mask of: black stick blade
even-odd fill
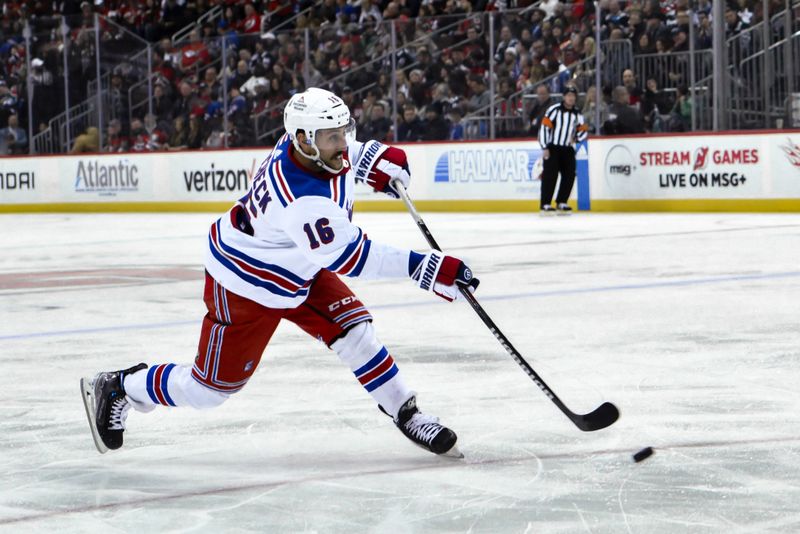
[[[596,431],[607,427],[616,422],[619,417],[619,411],[616,406],[609,402],[605,402],[595,410],[587,414],[583,415],[575,414],[572,420],[579,429],[583,431]]]

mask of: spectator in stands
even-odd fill
[[[518,78],[521,71],[519,55],[515,47],[508,47],[504,52],[502,65],[499,67],[515,79]]]
[[[629,16],[625,12],[621,10],[619,2],[616,0],[610,0],[607,5],[607,9],[604,15],[603,22],[608,27],[624,27],[628,25]]]
[[[179,116],[188,117],[194,106],[195,97],[192,86],[188,81],[185,80],[180,83],[179,90],[179,95],[173,104],[172,115],[173,119]]]
[[[379,100],[370,106],[369,119],[359,131],[359,137],[361,141],[367,141],[371,139],[382,142],[389,140],[392,129],[392,121],[386,115],[387,102]]]
[[[51,71],[45,67],[45,62],[39,58],[34,58],[31,62],[31,78],[33,86],[34,116],[34,124],[46,123],[57,113],[59,100],[54,81],[54,77]]]
[[[662,124],[661,115],[669,114],[672,106],[668,95],[659,89],[657,82],[655,78],[649,78],[646,83],[646,88],[642,97],[640,109],[645,122],[645,126],[646,130],[656,132],[666,131],[666,127]]]
[[[369,122],[372,118],[371,111],[372,108],[379,99],[378,89],[372,88],[367,91],[366,95],[361,104],[361,114],[357,120],[359,128]],[[384,102],[384,113],[386,104]]]
[[[345,86],[342,90],[341,97],[343,101],[350,111],[352,118],[358,123],[362,113],[361,103],[356,100],[353,89],[349,86]]]
[[[70,153],[74,154],[89,153],[95,153],[99,152],[99,133],[97,127],[89,127],[84,134],[80,135],[76,138]]]
[[[28,140],[27,133],[23,129],[19,127],[18,115],[13,114],[8,117],[8,122],[5,128],[0,129],[0,155],[15,154],[22,154],[26,152],[28,147]]]
[[[128,88],[123,79],[122,70],[119,68],[115,68],[112,73],[110,83],[109,91],[111,116],[116,117],[123,117],[127,124],[128,110]]]
[[[670,115],[670,130],[676,132],[683,132],[691,129],[692,102],[687,85],[679,85],[677,88],[675,104]]]
[[[201,89],[208,88],[208,97],[212,100],[222,100],[222,87],[219,82],[216,68],[210,65],[205,71],[201,85]]]
[[[468,109],[471,111],[476,111],[486,108],[491,104],[490,95],[487,90],[485,80],[479,75],[473,74],[469,79],[468,85],[472,96],[471,97],[468,102]]]
[[[106,135],[104,139],[104,151],[114,153],[125,152],[129,150],[129,141],[127,137],[122,134],[122,122],[118,119],[113,119],[109,121]]]
[[[548,50],[544,40],[540,38],[534,41],[530,50],[532,60],[536,63],[541,64],[546,67],[547,67],[549,61],[550,61],[549,57],[550,52]]]
[[[424,135],[424,128],[422,122],[418,116],[417,111],[413,104],[405,104],[403,108],[402,120],[398,123],[397,142],[414,142],[422,140]]]
[[[358,130],[358,140],[365,141],[372,139],[383,142],[387,140],[392,127],[392,122],[386,116],[386,109],[387,105],[385,101],[377,100],[369,106],[370,114],[370,119],[363,124]]]
[[[688,31],[681,27],[673,27],[672,31],[673,45],[671,49],[672,52],[689,52],[689,44]]]
[[[258,34],[261,30],[261,17],[251,3],[247,3],[244,7],[244,18],[237,26],[238,31],[245,34]]]
[[[711,0],[696,0],[694,8],[697,14],[702,13],[706,15],[709,15],[712,9]]]
[[[528,122],[529,126],[527,132],[529,136],[536,137],[538,136],[538,132],[541,125],[541,121],[547,108],[554,104],[555,102],[551,96],[548,86],[544,83],[537,86],[536,91],[536,100],[531,108],[528,116],[529,120]]]
[[[699,11],[698,10],[697,15],[698,24],[695,33],[695,37],[696,41],[695,45],[696,49],[710,49],[712,46],[712,34],[711,21],[707,12]]]
[[[425,83],[423,71],[419,69],[414,69],[409,73],[407,98],[411,100],[417,108],[423,107],[429,98],[428,89]]]
[[[729,4],[728,5],[725,10],[725,14],[724,16],[725,20],[726,38],[733,37],[749,27],[749,23],[742,19],[742,18],[735,8],[736,7]]]
[[[144,119],[144,128],[147,135],[147,143],[146,150],[151,151],[158,151],[167,148],[168,137],[165,131],[159,124],[156,115],[152,114],[147,114]]]
[[[190,31],[187,43],[181,47],[180,52],[179,68],[182,72],[187,73],[194,69],[199,68],[206,64],[210,61],[210,55],[206,44],[200,40],[200,35],[197,29]]]
[[[479,51],[477,55],[483,61],[488,62],[489,52],[490,54],[489,46],[483,34],[480,33],[480,25],[476,22],[468,25],[466,35],[467,41],[464,46],[465,51],[467,56],[476,57],[476,52]],[[518,44],[518,39],[513,39],[513,43],[507,47],[514,47]]]
[[[441,103],[436,102],[428,105],[425,109],[425,119],[422,124],[423,128],[423,133],[422,140],[428,141],[445,140],[449,138],[450,130],[450,126],[447,121],[443,116],[443,107]]]
[[[273,65],[272,73],[273,75],[273,88],[288,99],[293,86],[293,80],[292,76],[282,64],[278,62]]]
[[[162,4],[162,8],[159,25],[162,35],[170,35],[182,27],[186,25],[185,12],[185,2],[178,2],[178,0],[164,0]]]
[[[643,121],[638,110],[629,104],[630,96],[627,89],[623,86],[616,86],[612,92],[612,103],[609,107],[609,111],[608,120],[603,124],[602,133],[608,135],[615,135],[635,133],[644,133]]]
[[[7,85],[6,81],[0,78],[0,123],[5,123],[11,115],[18,112],[18,99]]]
[[[270,41],[275,41],[275,35],[270,32],[266,35],[262,35],[261,39],[255,43],[253,52],[246,70],[247,72],[257,76],[264,76],[267,72],[271,70],[273,64],[276,60],[271,51]],[[238,72],[238,63],[237,70]]]
[[[204,143],[204,148],[215,149],[220,149],[226,147],[234,147],[237,143],[233,122],[217,122]]]
[[[450,128],[448,139],[451,140],[463,140],[465,135],[464,126],[461,121],[462,121],[463,114],[459,106],[455,105],[451,107],[449,112]]]
[[[201,121],[202,113],[193,112],[189,117],[189,130],[187,136],[187,147],[190,149],[200,149],[203,145],[205,138],[202,129]]]
[[[629,104],[638,107],[642,95],[642,91],[638,86],[635,75],[632,69],[624,69],[622,76],[623,85],[627,90],[629,97]]]
[[[675,18],[675,26],[684,31],[688,33],[690,24],[690,16],[688,11],[685,6],[681,7],[676,5],[677,12]]]
[[[132,118],[130,126],[130,150],[134,152],[144,152],[148,151],[148,136],[141,119],[137,118]]]
[[[469,70],[464,64],[463,58],[463,53],[456,49],[449,54],[445,55],[440,75],[443,81],[447,81],[452,93],[456,95],[466,95],[468,87],[467,77],[469,74]]]
[[[644,32],[639,36],[638,40],[634,41],[634,51],[636,55],[645,54],[651,54],[656,52],[655,43],[651,39],[650,34]]]
[[[419,69],[423,72],[423,78],[428,86],[442,82],[441,73],[443,65],[440,59],[438,58],[434,60],[427,48],[423,46],[418,48],[416,57]]]
[[[645,22],[643,21],[641,11],[638,9],[631,9],[627,26],[624,30],[626,37],[635,43],[637,42],[640,36],[645,34],[646,26]]]
[[[250,65],[244,59],[240,59],[237,64],[236,69],[232,76],[229,76],[228,85],[230,87],[241,88],[251,77]]]
[[[172,99],[166,94],[165,83],[161,82],[157,82],[153,88],[153,99],[152,106],[153,114],[157,117],[158,121],[170,121],[172,117],[173,105]]]
[[[366,26],[368,28],[373,25],[382,21],[382,13],[377,3],[371,0],[361,0],[360,11],[359,17],[357,23],[362,27]]]

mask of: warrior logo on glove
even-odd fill
[[[399,180],[406,189],[410,183],[410,173],[406,154],[403,150],[385,145],[377,141],[369,141],[362,147],[361,152],[355,172],[355,179],[366,183],[379,192],[387,194],[395,198],[399,198],[399,194],[391,183],[395,180]]]
[[[478,279],[474,278],[471,270],[459,259],[434,251],[423,257],[412,274],[412,278],[421,289],[433,292],[445,300],[453,301],[458,299],[462,287],[473,293],[480,283]]]

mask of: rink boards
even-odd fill
[[[800,132],[737,132],[712,135],[672,135],[595,138],[578,147],[577,177],[571,203],[582,210],[605,211],[800,211]],[[0,212],[221,211],[230,206],[232,201],[244,195],[261,161],[268,155],[268,149],[233,149],[224,151],[173,152],[61,156],[11,157],[0,159]],[[413,178],[410,192],[420,209],[431,211],[522,212],[537,211],[540,186],[535,164],[542,154],[535,140],[528,139],[512,141],[450,142],[402,145],[408,154]],[[365,211],[403,211],[402,204],[362,186],[357,191],[357,209]]]

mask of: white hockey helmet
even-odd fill
[[[333,93],[324,89],[312,87],[301,93],[297,93],[291,97],[284,110],[284,128],[289,135],[296,149],[302,152],[296,133],[301,129],[306,135],[306,145],[310,145],[314,151],[313,155],[302,153],[314,161],[318,166],[329,172],[338,173],[342,169],[334,169],[325,164],[320,158],[320,147],[316,144],[317,131],[345,127],[345,134],[349,143],[355,139],[355,122],[351,119],[350,112],[344,101]]]

